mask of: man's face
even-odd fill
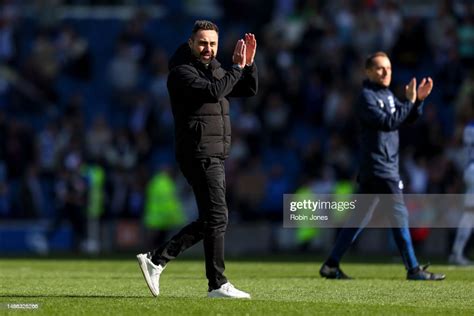
[[[194,36],[190,38],[188,42],[192,52],[194,56],[198,58],[202,63],[207,64],[209,63],[216,57],[218,48],[218,35],[216,31],[212,30],[199,30]]]
[[[390,86],[392,73],[391,64],[390,60],[384,56],[378,56],[373,59],[373,64],[370,68],[366,69],[366,74],[369,80],[377,84],[387,87]]]

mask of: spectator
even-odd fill
[[[69,75],[74,78],[80,80],[88,81],[91,79],[93,71],[92,66],[92,58],[87,40],[81,37],[74,28],[68,25],[64,25],[59,31],[59,34],[55,42],[58,58],[64,73]]]

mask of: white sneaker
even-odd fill
[[[229,282],[228,282],[224,284],[218,289],[213,290],[209,292],[208,293],[208,297],[213,298],[240,298],[251,299],[250,294],[247,293],[237,289]]]
[[[449,263],[452,264],[463,266],[472,265],[473,263],[468,259],[462,255],[457,255],[451,254],[449,257]]]
[[[144,277],[147,284],[151,292],[155,297],[159,295],[159,282],[160,276],[165,267],[163,267],[160,265],[155,265],[151,260],[149,254],[138,254],[137,257],[139,265]]]

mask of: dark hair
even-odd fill
[[[381,51],[379,51],[369,55],[366,60],[365,63],[365,69],[368,69],[374,66],[374,62],[373,62],[376,57],[384,57],[388,58],[388,56],[385,52]]]
[[[200,30],[213,30],[217,32],[215,33],[219,33],[219,29],[218,29],[217,25],[210,21],[206,20],[197,20],[196,22],[195,20],[194,26],[192,30],[192,36],[193,36]]]

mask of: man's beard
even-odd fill
[[[214,56],[211,52],[211,55],[210,53],[208,59],[204,59],[205,54],[200,54],[200,58],[199,56],[200,61],[204,64],[208,64],[211,63],[214,58]]]

